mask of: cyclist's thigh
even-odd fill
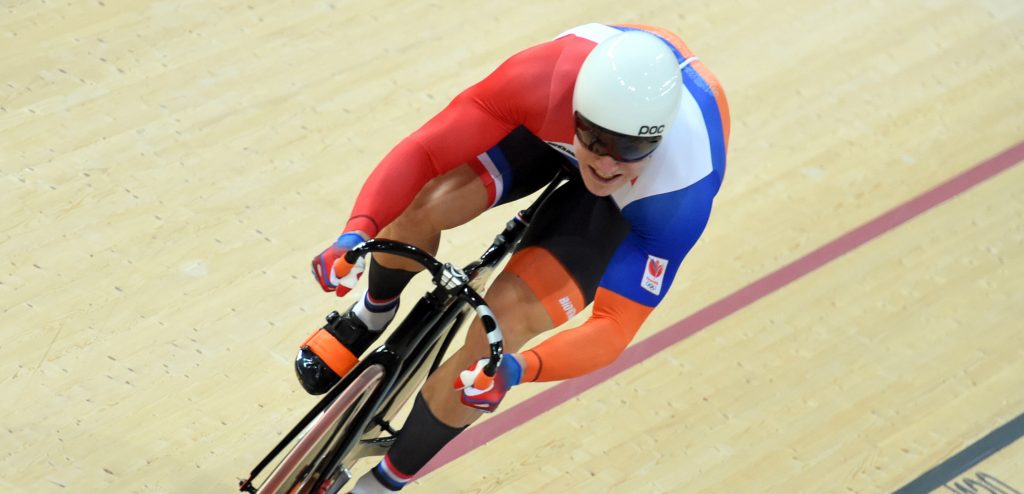
[[[461,225],[471,220],[487,209],[486,192],[474,170],[469,165],[462,165],[429,181],[419,192],[410,205],[396,221],[389,226],[381,236],[407,241],[401,233],[429,232],[434,233]]]
[[[553,326],[564,323],[592,302],[603,274],[619,245],[629,232],[630,225],[610,198],[591,195],[577,177],[558,189],[535,215],[523,239],[506,268],[524,282],[549,315]]]
[[[538,334],[554,327],[547,312],[527,285],[515,275],[506,270],[500,273],[491,285],[485,297],[489,306],[493,311],[500,325],[504,341],[505,352],[517,352],[525,343]],[[489,345],[481,324],[477,320],[466,336],[466,345],[470,351],[467,362],[458,365],[469,364],[476,358],[486,355]]]
[[[564,156],[524,127],[519,126],[492,148],[472,159],[469,163],[487,190],[489,205],[491,207],[520,199],[538,190],[552,180],[559,169],[569,164]]]

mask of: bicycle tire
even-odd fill
[[[381,364],[374,364],[366,367],[352,381],[344,391],[315,419],[311,423],[292,449],[282,460],[259,489],[259,494],[303,494],[311,492],[322,482],[313,476],[322,469],[320,464],[331,454],[333,445],[339,438],[347,435],[345,429],[350,426],[358,411],[371,397],[381,385],[384,379],[385,371]]]
[[[420,353],[422,357],[418,360],[413,360],[413,372],[400,372],[391,376],[394,382],[387,381],[388,385],[368,418],[369,426],[360,433],[351,429],[338,436],[339,445],[344,451],[338,452],[339,448],[335,448],[335,463],[348,466],[368,456],[382,456],[397,438],[397,433],[391,427],[393,418],[420,386],[425,379],[435,368],[429,365],[432,355],[443,353],[464,322],[464,311],[461,311],[444,323],[446,329],[441,334],[447,333],[446,337],[438,339],[431,343]]]

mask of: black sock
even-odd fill
[[[442,422],[431,413],[421,392],[417,396],[410,414],[397,439],[384,458],[373,470],[373,474],[381,484],[393,490],[399,490],[449,442],[467,427],[453,428]]]
[[[378,301],[389,301],[397,298],[417,272],[388,268],[381,265],[372,256],[367,274],[368,278],[368,293],[371,299]]]

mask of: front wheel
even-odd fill
[[[346,468],[340,464],[325,468],[323,462],[334,456],[334,450],[347,435],[348,428],[353,427],[359,411],[381,386],[384,375],[384,367],[378,363],[366,367],[328,407],[308,425],[305,432],[299,439],[295,446],[279,464],[260,488],[259,494],[297,494],[335,492],[348,480]],[[328,472],[325,478],[320,478],[320,472]]]

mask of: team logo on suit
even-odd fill
[[[667,260],[650,255],[649,256],[641,283],[642,288],[655,295],[659,295],[664,281],[664,277],[668,262]]]

